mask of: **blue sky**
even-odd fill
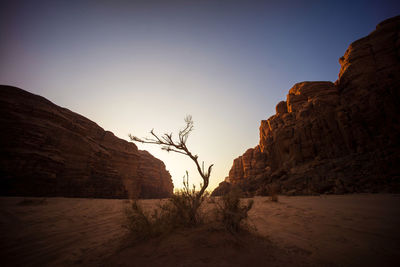
[[[13,85],[43,96],[57,104],[82,114],[123,139],[130,133],[145,137],[152,128],[159,132],[176,132],[184,123],[185,114],[192,114],[195,124],[195,130],[189,140],[189,146],[206,164],[215,163],[215,168],[211,177],[210,190],[227,176],[233,160],[258,143],[260,120],[267,118],[275,113],[275,105],[286,98],[287,91],[297,82],[319,80],[336,81],[340,66],[338,61],[350,43],[370,33],[381,20],[400,14],[400,4],[395,1],[169,1],[129,1],[125,0],[107,1],[1,1],[0,18],[0,83]],[[157,147],[138,144],[139,148],[147,150],[165,162],[172,175],[175,186],[180,187],[185,170],[189,170],[192,184],[200,181],[192,162],[181,155],[168,154]]]

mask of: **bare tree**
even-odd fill
[[[205,191],[209,184],[209,178],[212,170],[213,164],[210,165],[206,171],[204,168],[204,160],[200,166],[198,160],[198,156],[191,153],[187,147],[186,143],[190,133],[194,128],[193,123],[192,116],[189,115],[184,118],[186,125],[178,134],[178,140],[174,141],[172,132],[169,134],[165,133],[160,136],[155,133],[153,128],[150,132],[152,136],[151,138],[139,138],[130,134],[129,135],[130,139],[133,141],[149,144],[154,144],[162,146],[161,149],[178,153],[185,155],[192,159],[196,165],[197,169],[203,180],[201,187],[199,192],[196,192],[195,197],[193,201],[193,210],[196,212],[200,205],[202,197]]]

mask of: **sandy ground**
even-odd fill
[[[0,227],[1,231],[0,242],[0,266],[66,266],[79,264],[84,265],[96,265],[109,256],[118,248],[120,240],[127,233],[121,226],[125,217],[123,208],[125,204],[123,200],[63,198],[48,198],[45,204],[37,205],[18,205],[24,198],[0,198]]]
[[[400,262],[400,195],[341,195],[294,197],[280,197],[278,203],[266,202],[264,198],[255,198],[255,204],[249,215],[261,235],[266,236],[280,247],[303,253],[308,256],[311,263],[318,266],[399,266]]]
[[[125,219],[124,209],[129,205],[128,201],[122,200],[94,199],[49,198],[43,203],[28,203],[21,205],[24,198],[0,198],[0,266],[190,266],[399,266],[400,258],[400,195],[362,195],[288,197],[280,196],[278,203],[269,201],[268,197],[256,197],[254,206],[250,213],[250,223],[255,226],[260,237],[244,234],[233,236],[222,231],[208,227],[183,230],[170,235],[132,245],[127,237],[127,230],[122,227]],[[150,208],[157,204],[159,200],[142,200],[144,207]]]

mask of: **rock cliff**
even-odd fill
[[[163,162],[155,158],[146,151],[139,151],[135,144],[118,138],[112,133],[104,130],[95,123],[84,117],[67,109],[60,107],[41,97],[11,86],[0,86],[0,195],[43,196],[89,197],[112,198],[124,198],[128,197],[155,198],[168,197],[173,193],[173,186],[171,177]]]
[[[303,82],[295,84],[289,91],[286,101],[279,102],[276,108],[276,114],[265,120],[261,121],[259,145],[248,150],[234,161],[228,176],[212,194],[217,195],[223,194],[233,185],[237,185],[250,194],[265,194],[272,186],[279,189],[281,193],[294,194],[373,192],[400,192],[400,44],[400,15],[380,23],[372,33],[365,37],[352,43],[343,56],[339,60],[341,67],[338,79],[335,83],[329,82]]]

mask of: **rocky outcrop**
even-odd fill
[[[226,180],[226,182],[234,184],[244,179],[247,179],[265,171],[266,166],[265,162],[266,158],[264,153],[262,153],[259,146],[254,147],[256,148],[251,148],[246,151],[243,155],[235,159],[232,167]]]
[[[173,190],[173,186],[170,175],[163,162],[155,158],[146,151],[139,151],[135,144],[118,138],[112,133],[104,130],[95,123],[80,115],[60,107],[41,97],[11,86],[0,86],[0,195],[47,196],[121,198],[133,197],[150,198],[159,198],[171,196]]]
[[[268,191],[264,189],[272,186],[280,188],[281,193],[294,194],[373,192],[400,192],[400,35],[400,16],[381,22],[374,32],[350,45],[345,54],[340,60],[341,68],[338,79],[335,83],[327,82],[303,82],[295,84],[289,91],[286,101],[280,102],[276,107],[276,114],[266,120],[261,121],[259,145],[246,151],[244,155],[234,160],[233,165],[226,182],[240,187],[250,194]],[[218,187],[214,196],[225,190]],[[230,187],[224,184],[223,189]]]

